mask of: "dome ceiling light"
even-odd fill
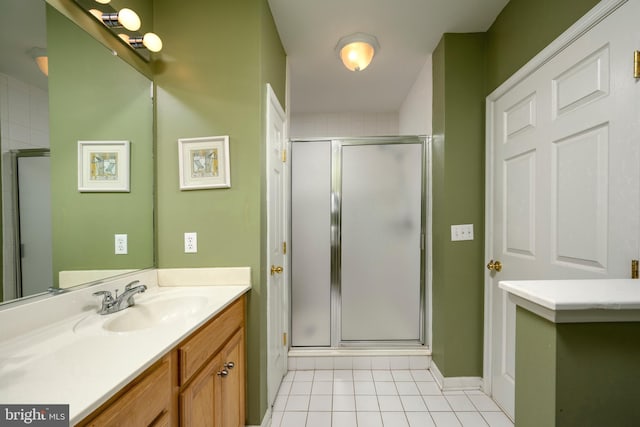
[[[336,47],[336,52],[346,68],[352,71],[362,71],[370,64],[375,54],[379,51],[380,47],[376,37],[363,33],[354,33],[340,39]]]

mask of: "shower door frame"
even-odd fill
[[[288,143],[288,151],[292,153],[291,147],[294,143],[317,142],[329,142],[331,146],[331,180],[330,227],[331,231],[330,242],[331,249],[330,314],[331,323],[330,328],[330,347],[325,346],[311,347],[295,347],[308,349],[349,348],[375,348],[422,347],[429,339],[430,325],[424,324],[427,317],[427,252],[430,240],[427,225],[428,207],[429,148],[430,136],[393,136],[391,137],[351,137],[329,138],[293,138]],[[342,218],[342,147],[347,146],[382,145],[396,145],[399,144],[421,144],[421,194],[420,209],[420,266],[418,340],[377,340],[373,341],[357,340],[342,341],[341,337],[342,323],[341,314],[342,306],[341,302],[342,294],[341,278],[342,272],[341,266],[342,254],[341,236]],[[292,194],[288,199],[289,218],[292,218]],[[295,249],[292,244],[291,251],[287,254],[288,264],[292,266],[291,256]],[[291,223],[289,223],[289,236],[292,235]],[[293,283],[289,282],[291,296]],[[290,160],[293,161],[293,153]],[[290,313],[293,307],[289,307]],[[289,330],[293,330],[291,324]]]

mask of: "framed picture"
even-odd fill
[[[230,174],[229,143],[229,136],[214,136],[212,137],[190,138],[182,138],[178,140],[179,150],[179,162],[180,190],[187,190],[217,188],[231,188]]]
[[[130,141],[78,141],[78,191],[83,192],[130,192]]]

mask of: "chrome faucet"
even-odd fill
[[[133,296],[139,293],[145,292],[147,288],[145,285],[134,286],[140,282],[137,280],[126,285],[122,294],[118,297],[118,290],[115,291],[115,298],[110,291],[99,291],[92,294],[95,296],[103,296],[101,308],[98,310],[98,314],[102,314],[102,315],[114,313],[135,305],[135,302]]]

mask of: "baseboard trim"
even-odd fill
[[[481,377],[444,377],[433,360],[432,360],[429,368],[435,380],[442,391],[471,390],[482,390],[483,381]]]
[[[260,425],[261,426],[247,425],[244,427],[269,427],[271,422],[272,417],[272,413],[271,408],[268,408],[266,412]]]

